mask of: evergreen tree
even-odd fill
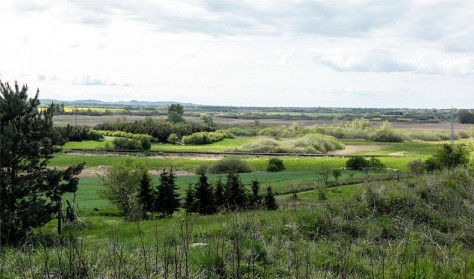
[[[211,186],[208,182],[208,178],[205,174],[201,174],[198,181],[196,185],[195,195],[196,209],[198,213],[203,214],[212,214],[216,213],[217,209],[215,202],[213,190]]]
[[[179,209],[180,205],[179,195],[177,192],[177,187],[175,182],[176,178],[174,174],[172,169],[168,170],[163,169],[160,175],[160,183],[157,188],[157,194],[155,202],[155,207],[156,211],[160,213],[165,217],[171,217],[173,213]]]
[[[224,196],[225,194],[226,201],[228,208],[232,210],[245,209],[247,206],[247,196],[246,191],[242,183],[238,174],[232,173],[227,174],[227,180],[226,182]]]
[[[222,207],[226,204],[226,201],[224,191],[224,185],[221,177],[219,177],[215,185],[215,190],[214,194],[215,202],[216,206],[218,209]]]
[[[252,183],[252,193],[250,197],[250,203],[251,207],[256,208],[257,208],[260,206],[262,197],[259,195],[260,183],[258,180],[253,180]]]
[[[185,200],[184,204],[184,208],[187,213],[193,213],[197,211],[196,209],[195,194],[194,187],[189,182],[188,188],[186,192]]]
[[[278,203],[277,205],[273,192],[272,194],[272,190],[271,186],[268,186],[267,189],[267,194],[265,197],[265,205],[268,211],[269,210],[274,210],[278,209]]]
[[[73,192],[77,190],[78,180],[77,176],[83,168],[83,164],[67,168],[63,170],[48,168],[48,163],[55,153],[61,149],[56,145],[62,142],[53,129],[53,106],[41,112],[38,108],[40,103],[37,92],[34,98],[28,98],[28,87],[25,85],[21,87],[16,83],[12,89],[9,84],[0,82],[0,248],[5,244],[15,243],[21,240],[33,229],[42,226],[50,221],[56,212],[60,217],[62,196],[66,192]]]
[[[146,212],[152,212],[153,210],[153,202],[154,192],[152,187],[151,178],[150,174],[148,172],[144,172],[142,176],[142,178],[140,182],[140,190],[138,196],[139,201],[142,207],[143,212],[143,216],[146,216]]]

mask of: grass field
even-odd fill
[[[244,144],[246,144],[254,141],[256,139],[250,138],[237,138],[233,139],[224,139],[220,141],[211,144],[199,145],[184,145],[162,144],[152,144],[151,150],[174,151],[186,151],[209,152],[215,152],[232,151],[237,148]]]
[[[105,154],[101,155],[93,154],[82,154],[67,153],[58,155],[50,161],[50,167],[64,167],[81,163],[86,161],[86,167],[108,166],[117,164],[127,158],[146,163],[152,169],[159,169],[172,167],[177,170],[188,171],[193,171],[199,164],[211,164],[221,157],[203,157],[191,158],[175,156],[161,156],[151,157],[141,156]],[[287,171],[313,171],[317,172],[326,167],[333,168],[337,168],[344,167],[347,158],[319,157],[315,158],[302,157],[284,157],[283,160]],[[414,159],[405,157],[387,157],[379,159],[387,168],[405,170],[407,163]],[[265,171],[268,163],[268,159],[272,156],[253,156],[255,157],[241,156],[250,166],[255,171]]]

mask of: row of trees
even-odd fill
[[[260,195],[259,182],[255,179],[252,183],[251,192],[249,192],[242,182],[238,174],[233,173],[227,174],[225,183],[220,177],[213,186],[208,182],[208,178],[205,174],[201,174],[197,182],[189,185],[183,204],[181,204],[180,196],[177,192],[176,177],[172,169],[164,169],[160,174],[158,186],[154,187],[148,167],[143,164],[128,160],[107,169],[107,175],[101,178],[101,184],[104,188],[101,193],[103,197],[108,199],[119,208],[122,214],[134,220],[150,217],[157,213],[160,217],[169,217],[182,206],[188,213],[213,214],[219,211],[227,211],[244,210],[261,208],[274,209],[278,207],[270,186],[265,196]]]
[[[110,123],[104,123],[96,125],[94,129],[98,130],[119,131],[136,134],[148,134],[160,142],[167,142],[171,134],[175,134],[179,138],[199,132],[209,132],[214,130],[204,124],[192,122],[182,122],[174,123],[166,121],[154,120],[150,118],[143,120],[137,120],[133,122],[129,122],[125,119],[122,118]]]
[[[249,192],[241,181],[239,175],[234,173],[229,173],[226,178],[225,184],[220,177],[214,185],[210,184],[206,175],[202,173],[195,185],[189,185],[185,198],[184,209],[189,213],[197,213],[206,215],[210,214],[214,214],[220,211],[230,211],[254,209],[265,208],[269,210],[273,210],[278,208],[271,186],[267,187],[267,193],[264,197],[260,193],[260,182],[257,180],[252,180],[251,191]]]

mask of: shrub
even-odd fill
[[[346,162],[346,167],[350,169],[357,170],[362,170],[368,167],[369,163],[364,157],[360,156],[356,156],[349,158]]]
[[[283,162],[284,161],[280,158],[270,158],[268,162],[267,171],[270,172],[279,172],[284,170],[285,168]]]
[[[411,161],[407,164],[407,168],[410,173],[414,175],[421,175],[425,172],[426,166],[426,164],[424,163],[419,159]]]
[[[252,171],[251,169],[246,162],[238,158],[234,157],[225,157],[209,167],[209,169],[208,169],[210,173],[247,173]]]
[[[230,137],[230,135],[222,132],[199,132],[188,136],[184,136],[182,140],[184,144],[196,145],[207,144],[220,141],[226,138]]]
[[[345,146],[333,137],[320,134],[308,134],[304,136],[293,140],[280,141],[267,138],[258,140],[254,142],[242,145],[240,149],[244,151],[260,153],[310,153],[314,154],[343,149]]]
[[[122,138],[115,138],[113,141],[114,149],[121,150],[142,150],[142,145],[140,141],[132,139]]]
[[[370,169],[375,170],[381,169],[385,167],[378,158],[373,157],[369,160],[368,160],[361,156],[356,156],[349,158],[346,162],[346,167],[350,169],[357,170],[366,170]]]
[[[140,141],[142,150],[149,150],[151,149],[151,145],[150,141],[146,138],[142,138]]]
[[[167,139],[167,142],[174,144],[175,144],[179,142],[179,138],[176,134],[172,133],[172,135],[171,133]]]

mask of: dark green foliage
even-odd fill
[[[140,141],[142,151],[143,150],[150,150],[151,148],[151,142],[146,138],[142,138]]]
[[[137,120],[133,122],[129,122],[122,118],[110,123],[103,123],[95,126],[96,131],[97,130],[120,131],[135,134],[146,134],[151,136],[160,142],[166,143],[171,134],[175,134],[178,139],[184,137],[182,136],[190,135],[197,132],[208,132],[214,130],[203,124],[190,122],[171,123],[171,122],[148,119],[142,120]]]
[[[342,173],[341,169],[333,169],[332,172],[332,174],[336,182],[337,182],[339,178],[342,174]]]
[[[201,174],[198,181],[195,186],[195,202],[196,212],[204,215],[213,214],[217,212],[217,207],[215,203],[215,199],[213,190],[212,186],[208,183],[208,179],[206,175]]]
[[[134,139],[122,138],[115,138],[113,141],[114,149],[119,150],[142,150],[142,145],[140,141]]]
[[[469,152],[464,144],[460,144],[453,146],[449,144],[442,144],[437,153],[433,157],[438,163],[441,168],[455,168],[459,166],[466,166],[469,162]]]
[[[54,126],[53,130],[59,139],[61,139],[65,142],[73,141],[78,142],[87,140],[98,141],[103,140],[103,135],[89,128],[80,126],[73,126],[69,125],[62,127]]]
[[[173,123],[183,122],[185,121],[183,117],[184,109],[182,105],[180,104],[171,104],[168,108],[168,121],[169,121]]]
[[[463,124],[473,124],[474,122],[474,113],[469,110],[463,109],[462,109],[458,111],[457,116],[459,122]]]
[[[253,180],[252,182],[252,186],[251,190],[252,190],[251,194],[249,198],[249,206],[252,208],[259,208],[261,204],[262,198],[259,193],[260,189],[260,182],[257,180]]]
[[[208,169],[210,173],[247,173],[252,171],[251,169],[246,162],[238,158],[234,157],[227,157],[220,160],[213,165]]]
[[[356,156],[349,158],[346,162],[346,166],[348,169],[357,170],[362,170],[368,167],[368,162],[364,157],[360,156]]]
[[[368,160],[361,156],[356,156],[349,158],[346,162],[346,166],[348,169],[357,170],[366,170],[364,171],[371,170],[377,170],[381,169],[385,167],[378,158],[372,157],[372,158]]]
[[[78,181],[77,175],[82,171],[83,164],[61,170],[48,168],[47,166],[54,153],[60,150],[55,144],[56,134],[52,127],[53,108],[51,107],[44,111],[38,111],[39,101],[37,92],[34,98],[28,98],[28,89],[26,85],[20,87],[16,82],[13,88],[7,83],[0,82],[0,248],[5,244],[15,243],[21,240],[33,229],[44,225],[52,219],[52,214],[56,213],[61,205],[61,200],[64,193],[77,191]]]
[[[185,199],[183,207],[187,213],[192,213],[197,212],[195,198],[195,191],[193,185],[190,184],[186,192]]]
[[[180,205],[179,195],[177,192],[178,188],[175,183],[176,179],[172,169],[166,170],[164,168],[160,174],[160,182],[157,188],[157,194],[154,206],[155,210],[165,217],[171,217],[173,213],[179,209]]]
[[[215,184],[215,190],[214,194],[216,206],[218,209],[223,207],[226,203],[224,192],[224,184],[221,177],[219,177]]]
[[[241,181],[240,176],[234,173],[229,173],[227,176],[226,184],[224,189],[224,193],[226,202],[226,207],[231,210],[241,210],[247,208],[248,202],[248,196],[245,188]]]
[[[268,186],[267,189],[267,193],[265,196],[265,205],[267,210],[274,210],[278,209],[278,205],[276,201],[273,193],[272,190],[271,186]]]
[[[283,162],[284,161],[280,158],[270,158],[268,162],[267,171],[270,172],[279,172],[284,170],[285,168]]]
[[[142,178],[140,182],[140,190],[138,195],[138,199],[143,211],[143,215],[145,216],[147,211],[148,212],[153,212],[153,205],[155,193],[152,184],[152,180],[150,175],[148,172],[144,172],[142,176]]]

